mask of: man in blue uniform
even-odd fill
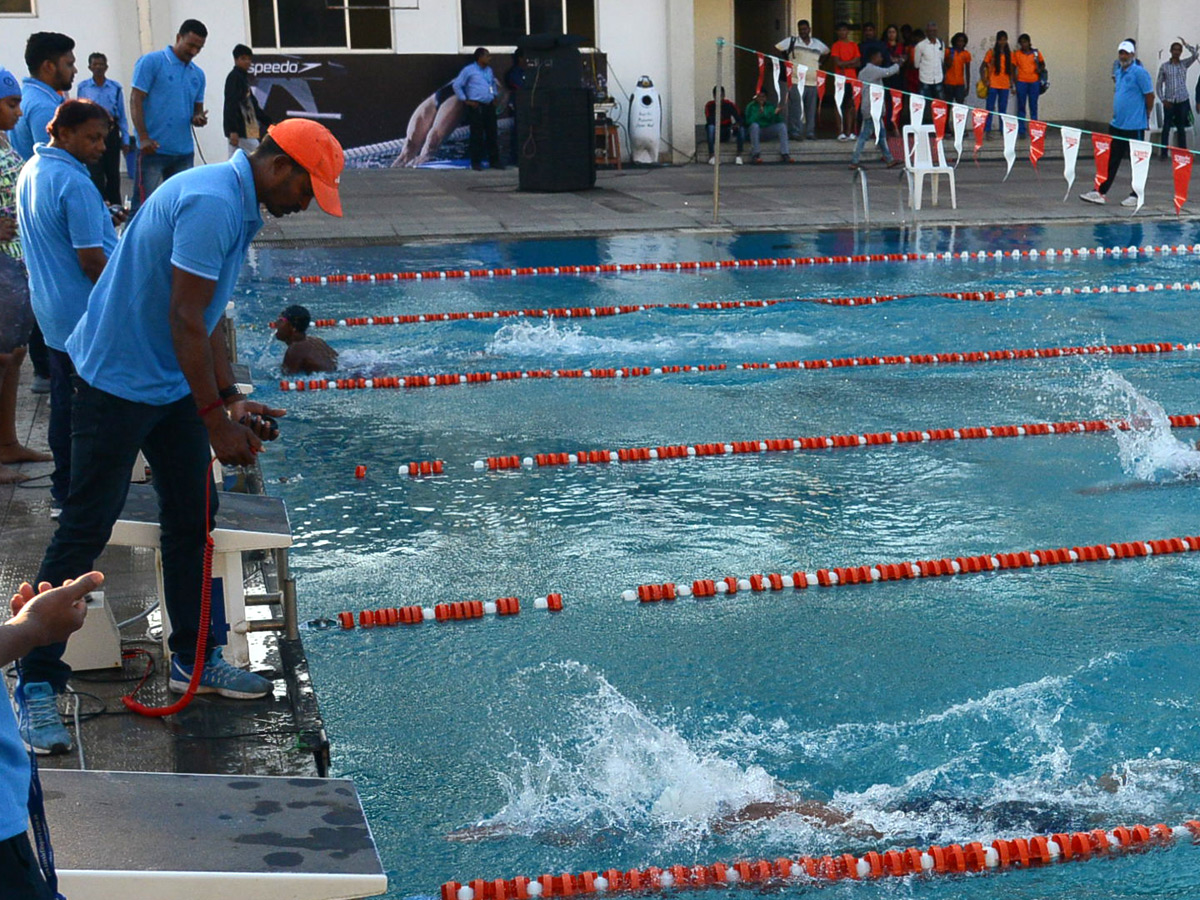
[[[1153,83],[1147,71],[1136,59],[1136,46],[1127,40],[1119,44],[1117,65],[1113,71],[1114,83],[1113,114],[1109,131],[1113,138],[1111,146],[1107,178],[1100,188],[1082,194],[1081,199],[1089,203],[1104,204],[1123,160],[1129,157],[1129,140],[1143,140],[1148,123],[1148,116],[1154,105]],[[1121,205],[1137,206],[1137,196],[1131,192]]]
[[[25,59],[30,75],[22,81],[22,117],[11,132],[11,145],[26,160],[32,157],[34,145],[48,141],[46,128],[64,97],[60,93],[70,89],[76,73],[74,41],[66,35],[53,32],[39,32],[30,36],[26,43]]]
[[[471,165],[474,170],[481,170],[485,148],[490,167],[494,169],[500,169],[497,133],[496,104],[498,97],[498,83],[490,66],[490,52],[481,46],[474,51],[474,61],[463,68],[452,83],[455,94],[465,105],[470,132],[469,147]]]
[[[108,112],[112,121],[112,126],[106,141],[105,151],[100,161],[88,167],[93,181],[108,204],[121,205],[120,158],[123,150],[132,147],[132,139],[126,117],[123,88],[120,83],[107,77],[108,62],[104,53],[93,52],[88,56],[88,66],[93,78],[82,80],[77,89],[78,98],[92,100]]]

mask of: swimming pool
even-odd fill
[[[787,235],[675,235],[332,251],[257,251],[239,302],[241,356],[256,369],[262,396],[290,408],[283,441],[263,458],[265,475],[291,508],[302,619],[333,618],[342,611],[518,595],[526,605],[516,618],[362,631],[311,631],[305,638],[340,774],[356,779],[396,897],[432,894],[443,881],[884,849],[1189,818],[1200,810],[1200,768],[1194,761],[1196,574],[1195,554],[817,590],[751,593],[651,604],[623,603],[621,592],[644,583],[1170,537],[1198,533],[1194,482],[1178,475],[1197,461],[1162,431],[923,443],[502,472],[475,471],[475,459],[620,447],[1125,417],[1158,403],[1169,413],[1200,413],[1195,351],[942,365],[739,371],[738,362],[1156,341],[1194,342],[1189,292],[1029,297],[984,304],[927,296],[856,309],[799,303],[744,310],[659,310],[588,321],[512,319],[322,330],[363,375],[729,363],[728,370],[626,379],[541,379],[430,389],[280,394],[270,381],[282,352],[263,324],[292,301],[325,318],[422,312],[1189,281],[1191,258],[883,263],[792,269],[290,288],[293,272],[485,267],[821,254],[1194,242],[1200,228],[1168,225]],[[1179,847],[1100,862],[976,877],[820,886],[845,895],[896,891],[950,897],[1193,896],[1200,871],[1196,850]],[[786,793],[821,799],[855,815],[856,833],[816,826],[794,814],[735,825],[724,818],[746,804]],[[513,834],[471,843],[446,841],[447,833],[484,820]],[[396,470],[410,460],[446,460],[445,476],[412,480]],[[529,599],[560,590],[564,612],[533,612]],[[1097,779],[1115,770],[1126,783],[1110,792]]]

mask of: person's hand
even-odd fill
[[[9,217],[0,217],[0,243],[10,242],[16,238],[18,232],[16,219]]]
[[[157,141],[147,138],[140,143],[140,152],[144,155],[152,155],[157,152],[159,145]]]
[[[87,612],[85,596],[104,583],[104,575],[96,570],[73,580],[69,579],[59,588],[54,588],[47,582],[41,582],[37,591],[28,583],[23,583],[10,601],[14,617],[3,627],[15,627],[27,632],[32,648],[65,641],[73,633],[82,627]]]
[[[231,418],[235,421],[245,424],[263,441],[275,440],[278,436],[278,428],[274,426],[272,421],[286,415],[286,410],[279,408],[272,408],[258,402],[243,399],[235,402],[227,407]]]
[[[114,227],[118,227],[126,222],[129,216],[128,212],[124,207],[114,206],[110,206],[109,209],[112,222]]]
[[[202,127],[207,125],[207,110],[203,110],[203,111],[194,115],[191,120],[192,124],[197,127]]]
[[[204,420],[213,452],[222,464],[244,466],[252,465],[262,446],[262,441],[252,429],[233,421],[226,415],[225,409],[212,411]]]

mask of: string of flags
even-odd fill
[[[856,115],[861,111],[865,90],[868,113],[873,121],[877,143],[886,139],[881,120],[885,103],[890,104],[891,120],[898,121],[906,96],[911,122],[922,122],[928,105],[938,142],[944,141],[949,127],[957,157],[955,165],[961,160],[968,121],[974,138],[972,156],[975,160],[983,146],[988,119],[994,115],[1000,121],[1007,180],[1017,157],[1016,144],[1021,122],[1025,121],[1029,132],[1029,161],[1035,172],[1045,152],[1046,139],[1051,127],[1059,129],[1064,161],[1064,176],[1067,186],[1064,202],[1068,200],[1075,181],[1079,149],[1084,133],[1090,134],[1095,168],[1094,183],[1096,191],[1107,179],[1113,138],[1108,135],[987,110],[863,82],[840,74],[833,74],[834,96],[840,131],[847,87]],[[755,53],[759,65],[755,93],[762,92],[766,76],[766,61],[770,61],[773,73],[771,82],[779,104],[795,84],[805,85],[809,67],[734,44],[736,50]],[[1145,188],[1153,151],[1157,145],[1145,140],[1129,140],[1133,190],[1137,198],[1135,213],[1144,206]],[[1167,147],[1172,164],[1175,212],[1178,216],[1189,198],[1193,153],[1185,148]],[[823,103],[830,74],[819,69],[815,74],[818,108]]]

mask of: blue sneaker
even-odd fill
[[[271,692],[273,685],[271,681],[255,673],[234,667],[224,660],[219,647],[209,652],[196,693],[217,693],[225,697],[237,699],[254,699],[262,697]],[[169,683],[170,690],[176,693],[186,693],[194,667],[182,665],[173,653],[171,664]]]
[[[62,722],[57,703],[57,696],[52,686],[46,682],[34,682],[18,686],[18,721],[20,734],[25,745],[39,755],[55,755],[69,752],[73,745],[72,738]]]

